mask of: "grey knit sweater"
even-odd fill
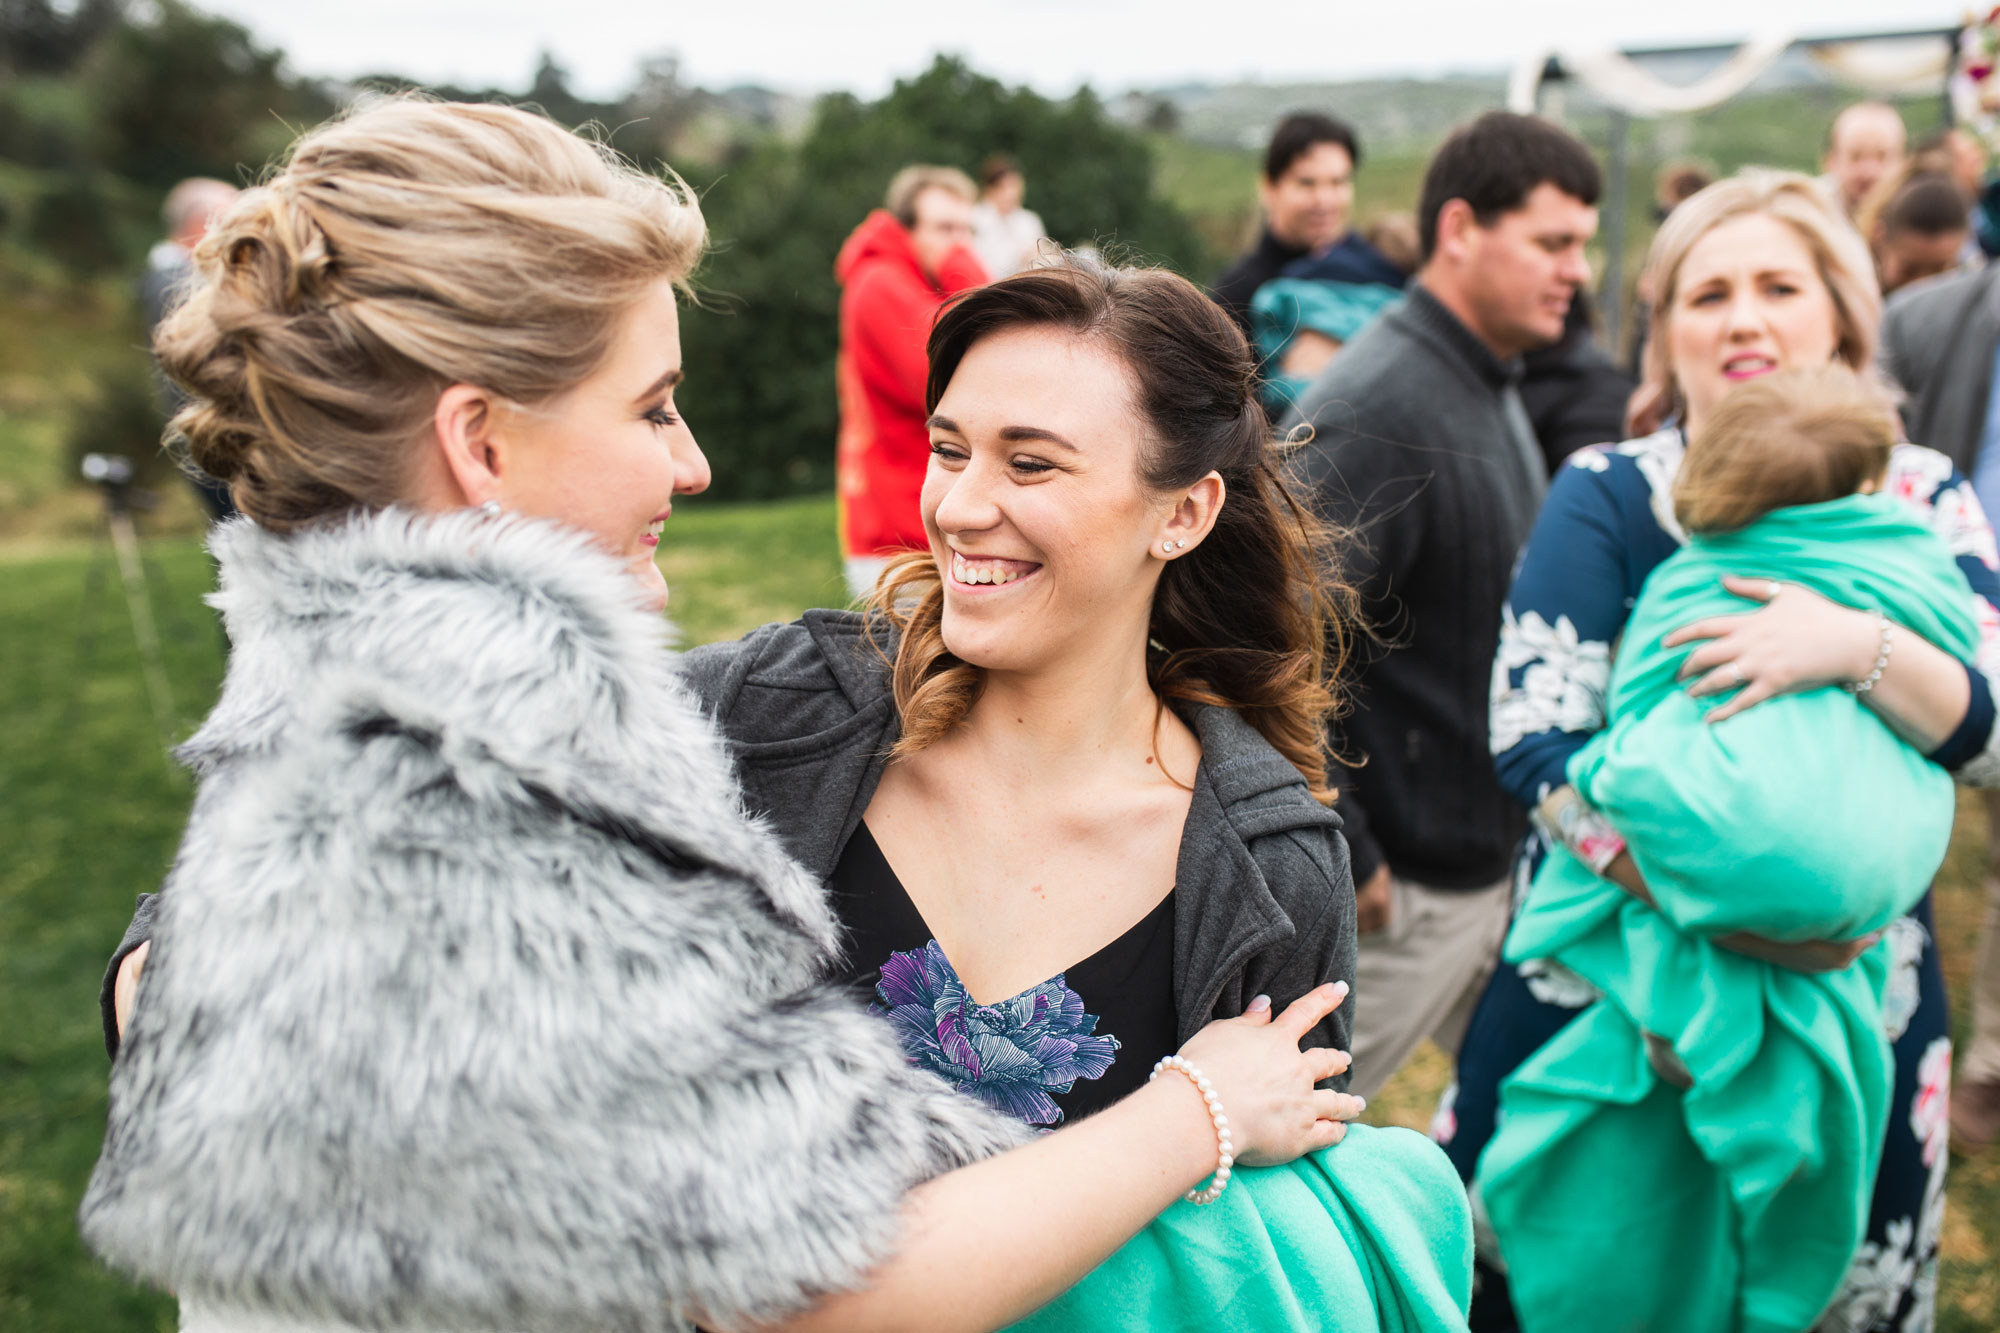
[[[1335,733],[1335,755],[1366,760],[1345,774],[1341,801],[1357,884],[1385,861],[1397,874],[1436,887],[1473,889],[1503,877],[1526,819],[1497,781],[1487,740],[1490,685],[1502,610],[1514,565],[1546,489],[1543,466],[1515,388],[1521,363],[1500,359],[1420,284],[1341,353],[1307,392],[1292,423],[1311,422],[1314,436],[1298,455],[1299,470],[1323,513],[1352,532],[1346,568],[1386,646],[1355,661],[1355,708]]]

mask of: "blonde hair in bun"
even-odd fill
[[[191,397],[169,426],[198,468],[228,485],[238,508],[276,531],[399,499],[413,445],[427,428],[439,393],[453,383],[471,383],[524,406],[544,403],[583,382],[605,359],[618,319],[662,279],[685,285],[705,245],[705,223],[685,184],[646,175],[598,145],[522,109],[405,97],[376,100],[304,134],[277,173],[220,217],[196,250],[194,285],[154,338],[161,366]]]

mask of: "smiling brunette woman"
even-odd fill
[[[1101,1123],[1202,1025],[1348,981],[1355,961],[1353,884],[1320,750],[1349,598],[1328,576],[1330,535],[1285,489],[1245,340],[1220,307],[1178,276],[1074,257],[959,296],[940,315],[929,342],[931,459],[920,506],[930,548],[890,565],[868,612],[819,612],[687,655],[688,675],[729,740],[748,802],[810,871],[827,879],[846,932],[846,974],[893,1022],[909,1059],[982,1102],[1059,1139]],[[1027,1326],[1037,1332],[1161,1326],[1284,1329],[1457,1326],[1470,1288],[1465,1198],[1434,1145],[1408,1132],[1354,1130],[1339,1149],[1276,1171],[1240,1174],[1215,1209],[1181,1205]],[[1349,1028],[1344,1007],[1304,1035],[1307,1047],[1343,1048]]]
[[[1223,312],[1190,284],[1164,271],[1119,270],[1074,257],[964,295],[942,313],[930,342],[931,463],[921,502],[931,550],[903,557],[886,572],[870,614],[826,612],[689,654],[690,672],[732,744],[749,800],[807,867],[829,879],[847,932],[850,975],[895,1018],[909,1056],[977,1097],[1038,1127],[1075,1120],[1128,1092],[1189,1033],[1264,994],[1281,1003],[1353,972],[1354,908],[1346,848],[1328,797],[1319,737],[1336,699],[1325,642],[1342,638],[1341,590],[1325,581],[1327,536],[1279,479],[1247,345]],[[1310,1045],[1345,1046],[1345,1008],[1308,1036]]]

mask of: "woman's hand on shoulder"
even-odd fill
[[[1301,1051],[1300,1042],[1347,998],[1346,983],[1320,985],[1273,1018],[1267,999],[1236,1018],[1211,1022],[1187,1042],[1180,1053],[1206,1076],[1220,1101],[1235,1142],[1235,1159],[1246,1165],[1277,1165],[1341,1141],[1347,1124],[1365,1110],[1364,1099],[1344,1093],[1318,1090],[1315,1085],[1348,1069],[1348,1053],[1318,1046]]]
[[[1760,609],[1742,614],[1708,617],[1679,628],[1661,640],[1664,648],[1699,643],[1684,661],[1680,674],[1693,697],[1738,692],[1707,715],[1709,723],[1718,723],[1769,698],[1863,678],[1874,662],[1879,642],[1877,622],[1870,613],[1843,606],[1801,586],[1769,579],[1725,577],[1722,584],[1729,592],[1762,605]]]

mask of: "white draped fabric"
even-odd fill
[[[1899,40],[1866,40],[1818,46],[1808,50],[1810,59],[1838,81],[1879,96],[1917,96],[1936,93],[1943,89],[1951,70],[1951,45],[1935,38],[1907,38]]]
[[[1737,47],[1721,65],[1690,84],[1665,82],[1631,57],[1616,51],[1562,52],[1540,54],[1518,65],[1509,83],[1508,109],[1525,114],[1536,111],[1541,83],[1552,57],[1567,76],[1600,101],[1632,116],[1646,118],[1700,111],[1736,97],[1776,63],[1794,43],[1794,34],[1774,32],[1756,36]],[[1810,60],[1838,82],[1877,96],[1902,96],[1942,90],[1949,71],[1951,50],[1944,41],[1926,37],[1897,37],[1878,39],[1866,38],[1807,48]]]

